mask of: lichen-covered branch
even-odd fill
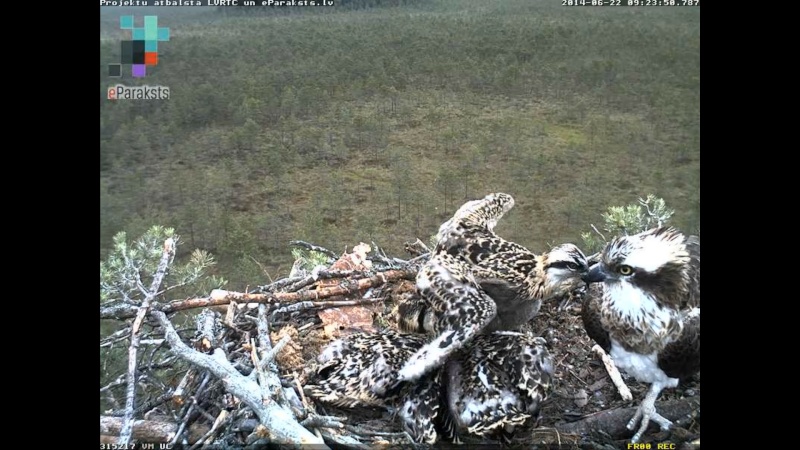
[[[212,355],[203,354],[187,346],[180,338],[164,312],[158,311],[151,311],[151,315],[155,318],[164,330],[166,338],[173,352],[189,362],[210,372],[222,382],[226,390],[235,396],[252,409],[268,432],[270,441],[294,446],[298,448],[308,444],[318,444],[322,448],[326,448],[323,440],[313,434],[298,423],[291,412],[276,402],[264,402],[262,398],[261,389],[257,382],[251,378],[243,375],[230,364],[222,350],[217,348]]]
[[[125,414],[118,444],[127,445],[130,440],[133,428],[134,403],[136,379],[136,365],[139,342],[141,337],[139,332],[149,309],[157,294],[170,263],[175,254],[175,241],[171,237],[164,242],[163,252],[152,281],[150,288],[137,312],[131,331],[131,340],[128,355],[127,386],[126,391]]]

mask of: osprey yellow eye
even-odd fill
[[[627,265],[623,265],[618,268],[618,272],[622,275],[629,275],[633,273],[633,268]]]

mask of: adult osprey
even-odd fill
[[[401,323],[405,330],[427,332],[434,335],[434,339],[411,356],[399,372],[398,381],[412,381],[419,378],[444,364],[448,357],[481,333],[502,330],[512,330],[530,320],[538,311],[543,300],[569,292],[581,285],[588,268],[584,254],[573,244],[563,244],[542,255],[536,255],[522,246],[499,237],[492,231],[497,222],[515,203],[509,194],[495,193],[478,200],[467,202],[439,229],[436,246],[431,257],[417,275],[417,288],[423,300],[419,307],[401,311]]]
[[[610,355],[616,366],[642,382],[651,383],[651,388],[628,425],[628,429],[633,430],[640,418],[641,423],[631,442],[638,442],[652,419],[666,431],[672,423],[655,411],[655,400],[664,388],[676,387],[681,379],[691,376],[700,369],[700,239],[695,236],[686,237],[674,228],[661,227],[633,235],[616,238],[607,245],[600,256],[600,260],[588,273],[585,281],[602,283],[591,287],[582,307],[583,322],[588,335]]]

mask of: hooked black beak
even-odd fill
[[[606,274],[601,268],[601,264],[598,263],[593,266],[582,278],[583,281],[587,283],[600,282],[604,281],[606,278]]]

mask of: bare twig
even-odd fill
[[[133,429],[134,400],[135,392],[137,355],[140,338],[139,330],[151,305],[155,298],[175,252],[175,241],[169,237],[164,243],[163,252],[152,281],[150,288],[137,312],[131,331],[131,342],[129,346],[126,399],[125,407],[126,411],[118,443],[125,446],[129,443]]]
[[[266,368],[267,365],[275,360],[276,355],[280,352],[291,339],[288,335],[282,338],[273,348],[262,357],[261,364],[262,368]]]
[[[592,350],[600,356],[608,374],[619,392],[623,400],[627,401],[631,401],[633,397],[630,390],[624,382],[619,371],[613,361],[603,349],[598,345],[593,345]]]
[[[603,241],[604,242],[608,242],[608,241],[604,235],[596,228],[594,224],[590,224],[591,228],[595,231],[595,233],[599,235]]]
[[[417,272],[413,270],[391,270],[378,273],[368,278],[360,279],[346,286],[340,285],[332,286],[317,290],[304,291],[293,293],[251,294],[215,289],[210,296],[190,299],[163,304],[153,305],[153,309],[161,312],[168,313],[197,308],[226,305],[232,302],[243,303],[273,304],[288,303],[294,303],[302,301],[312,301],[330,297],[351,295],[370,288],[401,279],[414,280]],[[113,307],[101,307],[100,311],[101,319],[115,319],[120,320],[132,317],[136,314],[136,309],[126,305],[120,305]]]
[[[321,308],[321,309],[338,307],[364,305],[365,304],[371,304],[383,301],[383,298],[371,298],[367,299],[316,302],[309,301],[297,303],[276,309],[272,314],[273,317],[280,313],[287,313],[296,312],[308,309]]]
[[[291,412],[287,410],[275,402],[263,403],[260,388],[255,381],[243,375],[233,367],[219,348],[215,349],[213,355],[207,355],[192,349],[183,343],[164,312],[158,311],[151,311],[151,315],[156,318],[165,331],[165,336],[172,350],[182,358],[195,365],[208,370],[216,377],[221,380],[226,390],[237,397],[254,411],[269,434],[272,442],[288,444],[299,448],[306,444],[320,444],[320,448],[326,448],[323,441],[296,422]]]
[[[166,402],[172,398],[172,395],[169,393],[164,393],[158,397],[141,404],[135,408],[134,412],[134,416],[144,413]],[[119,409],[106,414],[106,415],[111,416],[124,416],[125,412],[125,409]]]
[[[371,276],[374,272],[353,270],[333,270],[324,269],[312,271],[313,273],[304,277],[293,277],[294,282],[282,285],[279,289],[283,292],[296,292],[305,287],[313,284],[322,279],[331,279],[346,278],[351,281],[357,279],[363,278]]]
[[[210,351],[212,348],[217,347],[217,343],[215,326],[218,319],[219,315],[210,309],[205,309],[195,317],[195,320],[198,334],[200,335],[200,345],[204,351]]]
[[[272,346],[270,336],[269,322],[266,316],[267,308],[263,304],[258,307],[257,328],[258,336],[261,347],[262,354],[267,354],[272,350]],[[274,360],[267,361],[269,371],[277,373],[278,369],[277,364],[274,363]]]
[[[317,282],[317,277],[310,275],[297,282],[290,285],[283,290],[285,292],[296,292],[308,286],[310,286]]]
[[[285,398],[278,373],[278,366],[274,359],[277,352],[281,350],[288,340],[281,345],[272,346],[268,321],[266,305],[260,304],[258,310],[258,316],[257,327],[259,342],[259,350],[261,363],[253,367],[261,374],[263,374],[263,389],[283,407],[288,407],[288,403]]]
[[[191,416],[191,414],[197,405],[196,402],[192,401],[187,404],[184,409],[182,415],[183,419],[178,428],[171,442],[172,445],[176,444],[180,438],[182,434],[184,429],[188,426],[188,422]],[[195,396],[198,396],[202,394],[208,382],[210,377],[210,373],[206,372],[204,377],[195,393]]]
[[[211,429],[199,439],[197,441],[189,450],[194,450],[198,448],[202,445],[209,442],[212,436],[221,428],[223,424],[227,424],[231,420],[231,416],[228,411],[223,409],[218,416],[213,422]]]
[[[649,196],[647,200],[640,198],[638,200],[639,204],[645,207],[647,215],[652,219],[655,219],[658,227],[661,227],[663,224],[662,216],[656,213],[656,211],[652,210],[650,206],[650,200],[653,198]]]
[[[337,447],[346,449],[359,450],[369,450],[371,447],[358,441],[352,437],[329,432],[323,429],[319,431],[320,436],[326,441],[336,444]]]
[[[408,261],[408,265],[411,266],[418,263],[421,263],[429,258],[431,254],[432,253],[428,252],[415,257],[409,260]]]
[[[323,254],[334,260],[338,259],[339,257],[336,253],[328,249],[312,244],[306,242],[304,241],[294,240],[289,242],[290,245],[304,248],[308,250],[318,252]]]
[[[117,386],[121,385],[125,383],[126,374],[122,374],[119,376],[113,381],[105,386],[100,388],[100,393],[101,393],[110,389]]]
[[[117,342],[125,340],[129,338],[130,334],[130,327],[124,327],[101,340],[100,348],[111,346]]]
[[[196,369],[190,368],[182,378],[178,385],[174,391],[171,396],[172,400],[177,404],[181,405],[185,402],[184,396],[184,392],[188,384],[193,381],[196,373]]]
[[[289,277],[278,280],[270,284],[258,287],[250,291],[251,294],[258,293],[265,293],[263,294],[274,292],[282,289],[286,286],[290,285],[306,278],[302,276],[297,276],[295,277]]]
[[[132,438],[146,442],[159,443],[168,443],[173,437],[179,427],[174,423],[151,420],[135,420],[133,425]],[[119,434],[123,425],[123,419],[119,417],[104,416],[100,416],[100,431],[101,435],[108,435],[115,436]],[[191,443],[197,442],[208,430],[207,426],[200,424],[194,424],[190,427],[188,441]]]
[[[347,419],[346,417],[327,416],[309,415],[309,417],[302,421],[300,424],[308,428],[344,428],[344,423]]]

